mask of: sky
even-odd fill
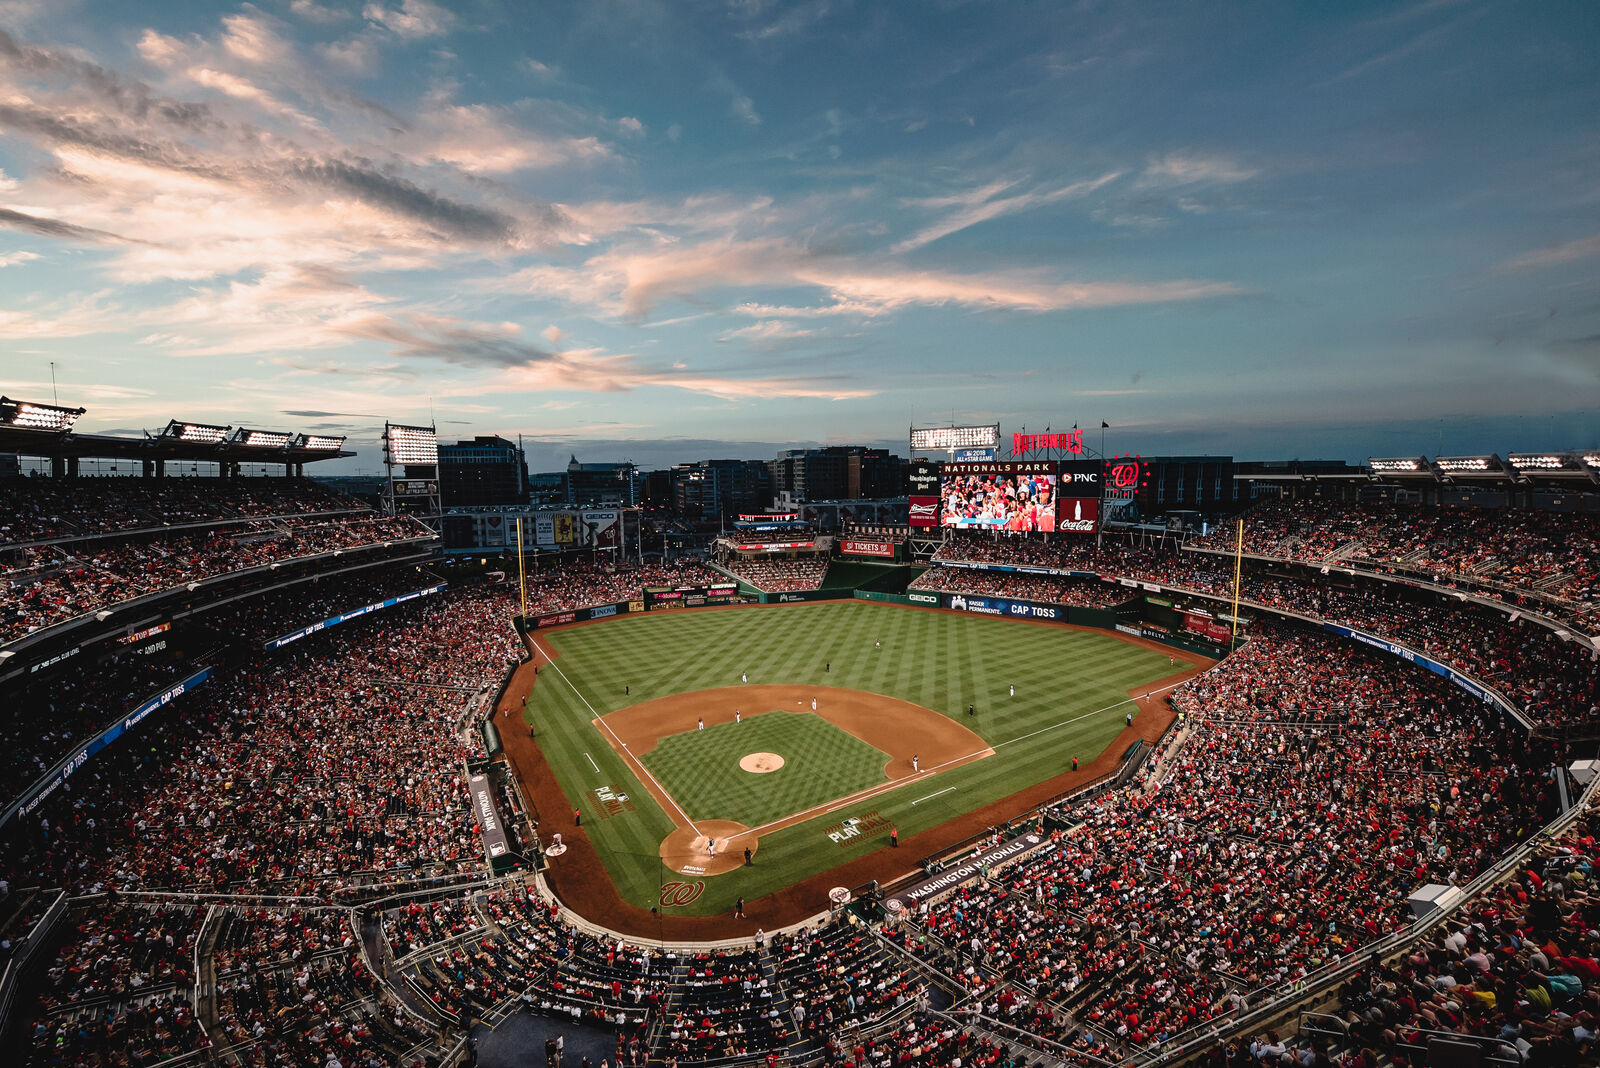
[[[822,443],[904,444],[909,425],[1000,422],[1003,433],[1085,426],[1109,454],[1216,452],[1251,459],[1455,454],[1600,445],[1600,4],[1434,0],[1397,4],[943,2],[268,0],[255,2],[0,0],[0,392],[85,407],[82,430],[137,432],[180,419],[349,436],[360,455],[342,470],[377,471],[381,422],[436,423],[442,438],[523,434],[535,471],[566,461],[632,459],[647,467]]]

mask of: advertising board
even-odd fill
[[[979,597],[961,594],[950,594],[945,606],[951,609],[978,614],[1016,618],[1049,620],[1056,621],[1064,618],[1065,610],[1063,606],[989,597]]]
[[[1095,533],[1098,527],[1100,502],[1099,498],[1062,497],[1058,503],[1057,508],[1056,530],[1060,532],[1083,533],[1090,534]]]
[[[936,496],[913,496],[909,498],[908,513],[910,527],[919,529],[934,528],[939,525],[940,507],[940,498]]]
[[[643,592],[646,607],[650,610],[675,608],[707,604],[726,604],[738,594],[738,583],[731,582],[697,586],[663,587],[646,587]]]
[[[311,635],[365,615],[422,597],[438,593],[445,589],[447,584],[442,583],[434,586],[412,591],[381,601],[351,609],[264,642],[265,650],[274,650]]]
[[[469,788],[473,801],[473,806],[486,852],[491,860],[501,857],[509,851],[509,846],[499,811],[487,775],[474,775],[469,778]]]
[[[613,548],[618,546],[620,533],[619,513],[615,511],[592,511],[582,513],[582,523],[587,536],[587,544],[599,548]]]
[[[988,463],[953,463],[944,465],[941,474],[940,525],[946,527],[1052,532],[1057,529],[1057,464],[1052,461],[1005,461]]]
[[[840,539],[839,544],[841,553],[854,555],[891,558],[895,555],[895,545],[891,542],[873,541],[854,539]]]
[[[934,462],[920,461],[911,464],[908,470],[906,491],[910,497],[935,496],[939,493],[940,471],[941,465]]]

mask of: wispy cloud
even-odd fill
[[[947,197],[925,198],[908,201],[908,205],[939,211],[950,211],[943,218],[893,246],[892,251],[898,254],[920,248],[941,238],[995,218],[1024,212],[1044,205],[1086,196],[1116,180],[1121,173],[1113,171],[1094,178],[1055,188],[1039,188],[1006,196],[1000,195],[1020,184],[1014,180],[999,181],[977,189]]]
[[[1260,171],[1256,168],[1224,155],[1185,152],[1172,152],[1150,158],[1139,180],[1140,185],[1155,186],[1238,183],[1255,178]]]
[[[456,17],[448,10],[427,0],[402,0],[396,8],[381,2],[368,2],[362,9],[363,18],[386,29],[400,37],[410,40],[418,40],[440,36],[448,32]]]
[[[1040,272],[1006,271],[970,274],[910,270],[864,258],[817,253],[788,241],[774,239],[762,241],[711,241],[646,249],[611,250],[594,256],[580,268],[533,267],[506,280],[507,285],[563,299],[601,314],[639,319],[664,300],[707,301],[718,291],[804,286],[816,290],[824,302],[811,314],[873,314],[911,305],[956,306],[1038,312],[1118,305],[1209,299],[1241,292],[1233,283],[1194,280],[1143,283],[1052,280]],[[734,304],[739,310],[766,306],[745,299]]]
[[[777,320],[764,320],[747,326],[725,332],[719,339],[724,342],[736,340],[744,341],[760,346],[769,347],[804,340],[813,337],[814,331]]]
[[[1600,233],[1552,246],[1523,253],[1499,264],[1497,270],[1503,273],[1546,268],[1600,255]]]

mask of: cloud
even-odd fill
[[[1600,255],[1600,234],[1575,239],[1555,246],[1529,251],[1498,264],[1497,271],[1504,273],[1546,268]]]
[[[9,253],[0,253],[0,269],[39,259],[39,254],[30,251],[20,250]]]
[[[731,330],[723,334],[719,339],[724,342],[737,339],[768,346],[810,338],[814,335],[812,330],[797,327],[792,324],[776,320],[764,320],[745,327]]]
[[[397,140],[397,146],[409,154],[453,164],[470,174],[498,174],[572,164],[587,165],[608,161],[615,156],[610,148],[594,136],[539,135],[516,124],[505,109],[486,106],[441,103],[418,115],[412,129]],[[641,132],[643,126],[632,120]]]
[[[318,54],[330,64],[357,74],[368,74],[376,68],[378,57],[378,44],[372,37],[366,34],[355,34],[341,41],[321,43],[315,46]]]
[[[295,15],[310,22],[325,25],[343,21],[349,17],[349,13],[320,4],[315,0],[291,0],[290,11]]]
[[[957,195],[907,201],[909,205],[936,210],[953,209],[944,218],[893,246],[892,251],[898,254],[917,249],[941,238],[991,219],[1026,211],[1043,205],[1086,196],[1120,177],[1121,172],[1110,172],[1100,176],[1053,189],[1040,188],[1009,196],[1000,195],[1018,184],[1015,180],[997,182]]]
[[[49,237],[80,241],[97,244],[101,243],[126,240],[120,236],[100,230],[76,225],[59,220],[45,218],[6,208],[0,208],[0,226]]]
[[[381,26],[398,36],[410,40],[419,40],[443,35],[448,32],[454,21],[454,14],[428,0],[402,0],[398,8],[392,8],[383,3],[373,2],[366,4],[362,11],[363,17],[370,22]]]
[[[736,36],[747,41],[758,42],[797,36],[825,18],[832,9],[832,0],[811,0],[807,2],[785,7],[775,20],[740,32]],[[764,11],[752,9],[749,13],[753,15],[764,15]]]
[[[1187,185],[1200,183],[1221,184],[1243,182],[1255,177],[1260,173],[1257,169],[1225,156],[1176,152],[1150,158],[1138,184],[1145,186]]]
[[[730,101],[730,112],[741,121],[750,126],[760,126],[762,122],[761,118],[755,107],[753,100],[749,96],[742,94],[735,94]]]
[[[713,240],[696,244],[669,243],[650,249],[615,249],[590,258],[581,268],[547,266],[528,268],[505,280],[507,285],[585,306],[602,314],[639,320],[665,299],[706,302],[716,290],[811,287],[826,299],[822,309],[845,304],[851,313],[882,312],[911,305],[954,306],[1040,312],[1096,307],[1208,299],[1242,292],[1231,283],[1196,280],[1157,282],[1061,282],[1036,271],[1000,271],[977,274],[911,271],[861,258],[819,254],[779,238],[754,241]]]

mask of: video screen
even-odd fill
[[[941,482],[941,527],[997,529],[1024,532],[1054,532],[1056,528],[1057,477],[1054,473],[1024,472],[1001,472],[946,475]]]

